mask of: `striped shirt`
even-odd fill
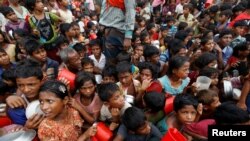
[[[125,7],[125,11],[122,11],[121,9],[114,7],[112,7],[106,4],[106,0],[103,0],[102,5],[100,19],[99,23],[107,27],[112,27],[117,29],[124,33],[125,33],[125,38],[132,38],[132,34],[134,29],[135,19],[136,12],[135,9],[136,5],[135,0],[124,0]]]

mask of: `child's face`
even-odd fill
[[[17,16],[14,12],[10,12],[10,13],[6,15],[7,19],[8,19],[13,22],[17,22],[18,20]]]
[[[83,71],[91,73],[95,72],[94,71],[94,66],[91,64],[84,64],[83,67]]]
[[[162,32],[161,30],[162,37],[166,37],[168,34],[168,30],[163,30]]]
[[[225,15],[220,15],[219,18],[219,22],[223,23],[224,22],[228,19],[227,18]]]
[[[245,32],[245,26],[237,26],[236,28],[235,26],[234,33],[237,35],[244,36]]]
[[[34,10],[43,11],[44,9],[44,5],[42,0],[36,0],[35,7],[34,5]]]
[[[217,60],[215,60],[213,61],[207,65],[208,67],[213,68],[217,68],[218,66]]]
[[[150,134],[151,128],[148,122],[146,121],[145,120],[145,124],[139,128],[137,129],[135,133],[139,135],[146,135]]]
[[[158,54],[154,54],[154,55],[150,57],[150,62],[154,64],[157,64],[158,63],[160,59],[160,55]]]
[[[41,84],[41,79],[40,81],[37,77],[33,76],[32,77],[24,78],[16,78],[16,81],[18,89],[24,94],[25,94],[26,97],[31,100],[35,100],[38,96],[38,94]]]
[[[177,119],[183,124],[192,124],[190,123],[194,122],[195,119],[197,114],[197,110],[195,109],[193,105],[187,105],[185,106],[179,110],[177,112]]]
[[[143,54],[143,50],[144,50],[143,46],[137,46],[134,51],[136,55],[137,54],[139,55],[137,56],[142,56]]]
[[[95,87],[94,83],[90,80],[88,81],[87,81],[82,85],[80,89],[80,93],[85,97],[89,98],[92,97],[95,92]]]
[[[146,36],[144,40],[144,43],[149,44],[151,43],[151,40],[149,36]]]
[[[8,53],[0,52],[0,65],[6,65],[10,64],[10,59],[8,55],[6,54]]]
[[[151,80],[152,78],[152,73],[150,69],[143,69],[140,73],[140,77],[141,81],[146,80]]]
[[[104,76],[103,79],[102,83],[106,84],[107,83],[115,83],[116,82],[114,77],[112,76]]]
[[[51,119],[56,119],[64,112],[62,111],[66,109],[64,108],[67,103],[67,100],[65,99],[63,100],[59,98],[53,93],[48,91],[43,91],[45,92],[40,92],[39,96],[40,106],[41,109],[44,113],[46,118]]]
[[[77,37],[78,36],[80,35],[80,27],[76,25],[74,25],[73,28]]]
[[[212,80],[211,83],[211,85],[215,85],[216,86],[217,85],[219,80],[218,79],[218,74],[216,73],[212,75],[210,79]]]
[[[173,73],[178,77],[182,79],[183,79],[187,78],[189,73],[190,63],[189,62],[185,62],[180,68],[176,69],[173,70]]]
[[[208,40],[207,44],[206,42],[205,45],[204,44],[203,49],[204,51],[208,51],[209,52],[213,50],[214,46],[215,45],[213,40]]]
[[[123,72],[125,73],[120,73],[118,74],[118,78],[120,82],[123,86],[127,87],[132,83],[133,77],[132,73],[128,72]]]
[[[101,55],[101,50],[100,46],[96,45],[94,45],[91,49],[92,52],[95,57],[100,57]]]
[[[139,24],[141,27],[144,27],[146,23],[143,19]]]
[[[109,100],[108,103],[111,108],[116,108],[120,109],[124,106],[125,102],[124,96],[122,95],[120,91],[118,91],[114,92],[114,93]]]
[[[170,21],[166,24],[169,26],[172,26],[174,23],[174,21]]]
[[[208,107],[209,110],[214,111],[221,103],[218,96],[214,97],[213,96],[213,101]]]
[[[69,29],[70,30],[66,32],[67,36],[71,37],[75,37],[76,35],[75,29],[72,27]]]
[[[224,35],[222,38],[221,36],[220,42],[223,47],[227,46],[232,40],[233,37],[232,34],[226,34],[228,35]]]
[[[186,15],[190,13],[190,12],[189,8],[184,8],[183,10],[183,14]]]
[[[38,61],[41,62],[45,62],[47,58],[47,54],[44,48],[41,48],[37,50],[32,53],[32,57]]]

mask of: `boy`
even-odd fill
[[[106,63],[106,58],[105,56],[102,52],[102,51],[99,40],[97,39],[93,39],[95,40],[91,40],[89,44],[90,47],[92,52],[92,53],[93,54],[88,57],[94,61],[94,63],[96,72],[101,73],[101,72],[103,69]]]
[[[88,57],[84,58],[81,60],[82,67],[82,69],[84,72],[88,72],[94,74],[94,64],[93,60]]]
[[[192,7],[193,6],[189,4],[185,4],[183,7],[183,15],[181,15],[178,19],[179,22],[184,22],[188,23],[188,27],[194,27],[195,25],[196,23],[197,25],[197,21],[195,21],[194,17],[191,13]]]
[[[23,29],[28,32],[28,27],[25,21],[17,18],[17,16],[14,11],[11,7],[7,7],[7,6],[1,9],[3,10],[1,11],[5,17],[7,20],[8,18],[8,21],[5,26],[5,29],[6,33],[10,34],[10,35],[13,39],[13,35],[12,35],[14,31],[15,30],[19,28],[19,29]]]
[[[57,78],[59,63],[47,57],[47,54],[45,50],[43,45],[40,44],[37,40],[33,39],[28,39],[25,44],[25,48],[28,55],[33,59],[39,62],[44,73],[46,73],[47,78],[49,79],[53,79]]]
[[[127,97],[127,95],[133,96],[135,99],[135,103],[137,103],[142,100],[142,94],[140,90],[141,89],[141,85],[139,81],[134,79],[133,80],[132,66],[129,62],[125,61],[124,61],[117,64],[116,69],[118,77],[119,82],[117,84],[120,88],[120,89],[125,97]]]
[[[116,78],[117,74],[116,71],[115,66],[109,65],[111,66],[106,66],[102,72],[102,80],[103,78],[102,83],[106,84],[104,83],[116,83],[117,81],[117,76]]]
[[[64,23],[69,23],[73,22],[74,17],[71,11],[71,10],[68,9],[69,5],[68,0],[57,0],[57,2],[59,6],[58,12],[60,17],[66,22]]]
[[[126,102],[118,86],[114,83],[106,83],[108,84],[104,84],[100,85],[98,92],[98,94],[100,98],[103,102],[103,105],[100,112],[100,119],[101,121],[105,121],[110,123],[110,129],[113,130],[118,127],[118,126],[120,122],[120,118],[124,113],[124,112],[128,107],[132,107],[131,106],[128,102]]]
[[[122,117],[122,124],[119,128],[116,136],[114,139],[114,141],[139,141],[156,140],[160,140],[162,136],[160,132],[154,125],[147,121],[146,117],[143,112],[139,109],[135,107],[131,107],[127,109]]]
[[[2,75],[3,71],[11,68],[15,68],[15,65],[14,64],[10,62],[10,58],[6,51],[2,48],[0,48],[0,81],[2,79]]]
[[[9,96],[6,100],[6,102],[8,106],[7,112],[12,121],[16,124],[23,125],[27,128],[32,129],[37,129],[39,124],[40,124],[43,119],[43,115],[37,114],[33,115],[31,118],[27,119],[25,113],[25,108],[27,104],[23,97],[25,97],[29,103],[30,102],[31,102],[38,99],[38,94],[40,87],[42,83],[43,75],[42,71],[40,67],[37,63],[30,60],[24,60],[24,61],[17,65],[16,72],[16,82],[18,90],[19,90],[22,95],[13,95]]]
[[[209,89],[214,90],[214,91],[219,93],[219,90],[217,86],[219,81],[218,76],[219,78],[219,70],[215,68],[210,67],[206,67],[202,69],[199,71],[199,76],[206,76],[210,78],[211,79],[211,83]]]
[[[199,103],[202,103],[203,107],[203,112],[200,118],[201,119],[206,119],[213,118],[213,115],[215,110],[221,103],[219,99],[218,93],[214,92],[216,91],[210,90],[202,90],[198,92],[196,96]]]

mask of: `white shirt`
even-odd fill
[[[71,11],[67,9],[66,11],[59,9],[58,11],[60,15],[60,16],[63,20],[65,23],[69,23],[73,22],[74,17]]]
[[[182,14],[183,12],[183,5],[182,5],[179,3],[176,7],[175,12],[178,14]]]
[[[102,53],[101,52],[101,56],[98,62],[98,59],[97,61],[94,55],[91,55],[88,57],[94,61],[94,65],[100,69],[101,69],[102,71],[105,66],[106,62],[106,58],[104,54]]]
[[[100,120],[103,121],[107,120],[112,118],[112,116],[109,110],[108,106],[107,106],[103,104],[103,105],[100,111]],[[130,105],[129,103],[125,101],[125,103],[121,110],[120,111],[120,116],[122,116],[127,108],[131,107],[131,103]]]
[[[27,16],[31,14],[29,12],[25,7],[21,6],[20,6],[22,10],[22,13],[19,13],[19,12],[15,10],[15,7],[14,9],[11,5],[10,7],[12,8],[19,19],[25,19],[26,17]]]

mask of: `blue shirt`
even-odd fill
[[[7,114],[13,122],[15,124],[23,125],[24,126],[27,120],[25,112],[25,109],[23,108],[10,108],[7,110]]]

